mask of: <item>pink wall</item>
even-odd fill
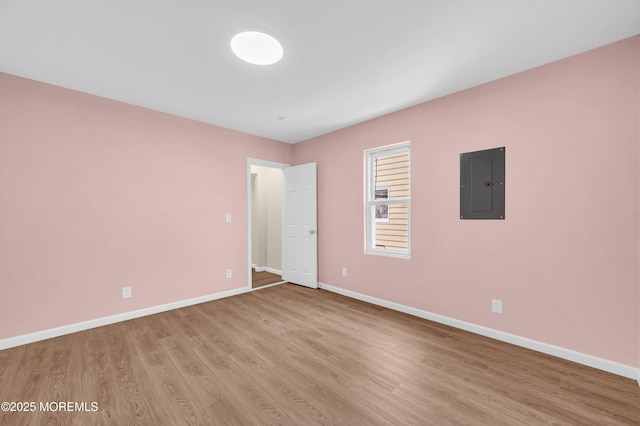
[[[640,226],[639,225],[638,232],[637,252],[638,260],[638,271],[639,293],[638,291],[639,304],[640,306]],[[639,307],[638,330],[638,360],[637,365],[639,369],[637,379],[640,384],[640,309]],[[640,84],[637,90],[639,90],[638,95],[638,144],[640,147]],[[639,217],[639,223],[640,224],[640,195],[639,191],[638,204],[638,208],[637,209]],[[636,53],[638,60],[639,65],[640,63],[640,49],[638,49]],[[637,67],[638,78],[640,81],[640,66]],[[639,190],[640,192],[640,184],[639,182]],[[639,162],[640,164],[640,157]]]
[[[318,162],[319,220],[319,280],[324,283],[629,365],[639,366],[640,303],[637,258],[639,174],[640,37],[635,37],[498,81],[487,84],[298,144],[294,151],[294,163]],[[363,194],[363,150],[410,139],[412,143],[412,260],[364,255]],[[459,220],[459,153],[506,145],[506,221]],[[491,298],[503,299],[504,315],[491,314]],[[340,276],[342,266],[348,267],[348,277]]]
[[[292,161],[292,146],[0,73],[0,339],[247,286],[246,157],[252,157],[287,163]],[[122,301],[120,292],[122,286],[132,286],[133,298]],[[233,279],[225,279],[225,268],[233,268]],[[226,212],[233,214],[232,224],[224,222]]]

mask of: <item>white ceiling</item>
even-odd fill
[[[285,142],[294,143],[628,37],[640,34],[640,0],[181,0],[0,0],[0,71]],[[228,45],[233,34],[246,29],[259,29],[278,38],[285,49],[283,61],[267,67],[246,64],[233,55]]]

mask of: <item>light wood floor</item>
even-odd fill
[[[272,284],[278,283],[283,281],[282,276],[265,271],[260,272],[256,272],[255,269],[252,269],[252,288],[257,288]]]
[[[48,402],[53,401],[98,402],[98,412],[24,412],[0,413],[0,424],[23,425],[59,424],[68,425],[267,425],[271,424],[302,425],[623,425],[640,424],[640,389],[635,381],[323,291],[284,284],[233,297],[0,351],[0,401]]]

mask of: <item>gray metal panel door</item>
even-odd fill
[[[460,219],[505,219],[505,147],[466,153],[460,155]]]

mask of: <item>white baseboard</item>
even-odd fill
[[[283,271],[268,267],[261,266],[263,267],[258,267],[254,265],[253,267],[256,272],[266,272],[264,271],[278,275],[282,276],[282,272]]]
[[[249,291],[257,291],[265,289],[271,287],[284,284],[287,282],[285,281],[281,281],[279,282],[274,283],[266,285],[265,285],[258,287],[249,289]]]
[[[245,287],[241,288],[208,295],[142,309],[87,321],[80,323],[72,324],[14,337],[2,339],[0,339],[0,350],[6,349],[30,343],[102,326],[167,311],[237,295],[251,291]]]
[[[405,313],[436,322],[516,345],[561,358],[605,371],[625,377],[637,380],[640,386],[640,369],[604,359],[519,336],[507,333],[448,317],[400,304],[369,296],[319,282],[319,288],[387,308]]]

